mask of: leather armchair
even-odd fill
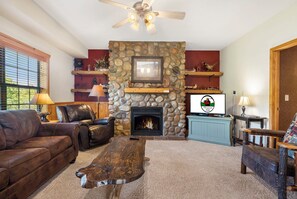
[[[107,119],[96,119],[95,113],[93,111],[90,106],[82,104],[83,105],[74,105],[58,106],[56,107],[57,111],[57,115],[60,122],[67,123],[76,123],[80,125],[79,140],[79,146],[80,150],[84,150],[97,145],[101,145],[107,143],[110,138],[114,136],[114,122],[115,118],[111,117]]]
[[[287,198],[287,190],[293,191],[297,191],[297,145],[288,143],[285,143],[284,136],[290,132],[292,125],[288,128],[288,132],[284,131],[280,131],[263,129],[252,129],[254,128],[244,130],[243,147],[241,166],[241,173],[246,175],[246,166],[250,169],[260,177],[267,183],[278,191],[278,199],[283,199]],[[258,144],[249,142],[249,136],[260,136],[260,143]],[[295,151],[295,160],[288,156],[288,150],[292,150]],[[265,144],[263,141],[264,138],[268,138]],[[297,121],[293,120],[292,123],[295,125]]]

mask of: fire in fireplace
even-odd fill
[[[138,135],[153,136],[162,135],[163,127],[163,108],[161,107],[131,107],[131,134],[134,135]]]

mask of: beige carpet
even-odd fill
[[[240,174],[240,169],[241,147],[230,147],[194,141],[161,141],[154,140],[146,142],[146,156],[150,158],[150,162],[145,165],[145,174],[138,180],[123,186],[121,194],[121,199],[209,199],[268,199],[277,198],[275,191],[271,191],[271,189],[260,180],[250,171],[245,175]],[[75,164],[70,165],[52,179],[33,194],[31,198],[38,199],[82,199],[105,198],[110,191],[110,187],[108,186],[92,189],[84,189],[80,187],[80,181],[75,175],[75,171],[80,168],[89,165],[90,163],[104,147],[100,147],[84,152],[80,152]],[[288,198],[297,198],[297,194],[289,192]]]

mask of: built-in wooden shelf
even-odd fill
[[[87,93],[91,92],[91,89],[71,89],[71,92],[78,92],[83,93]]]
[[[92,89],[71,89],[71,92],[77,93],[75,92],[80,93],[90,93]],[[108,92],[108,88],[104,86],[103,85],[103,90],[104,92]]]
[[[107,75],[108,73],[108,71],[91,71],[79,70],[75,70],[71,72],[73,76],[74,75]]]
[[[219,93],[223,93],[222,92],[221,90],[209,90],[211,89],[207,90],[193,89],[186,89],[185,91],[186,93],[190,93],[195,94],[196,93],[197,94],[201,94],[199,93],[204,94]]]
[[[189,71],[185,71],[185,75],[194,76],[204,76],[209,77],[214,76],[218,77],[223,75],[223,72],[199,72]]]
[[[126,88],[124,89],[125,93],[169,93],[170,89],[171,88]]]

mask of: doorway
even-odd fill
[[[280,128],[279,122],[280,114],[280,73],[281,51],[297,46],[297,39],[290,41],[281,45],[275,47],[270,50],[270,87],[269,106],[270,126],[271,129],[275,130],[279,130]]]

